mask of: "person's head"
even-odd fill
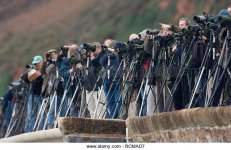
[[[220,16],[229,16],[229,13],[227,9],[221,9],[218,14]]]
[[[230,5],[227,9],[228,12],[230,17],[231,17],[231,7]]]
[[[102,49],[101,44],[98,42],[92,42],[92,45],[93,43],[96,47],[95,51],[93,53],[96,58],[100,53]]]
[[[189,19],[187,18],[181,18],[179,21],[179,28],[182,29],[187,28],[190,24],[191,26],[191,23]]]
[[[71,44],[67,47],[69,48],[68,53],[68,58],[69,58],[74,55],[75,57],[78,53],[79,49],[78,50],[78,45],[76,44]]]
[[[107,39],[104,41],[104,45],[108,47],[108,48],[112,48],[112,46],[118,41],[111,39]]]
[[[42,64],[43,60],[42,56],[36,55],[38,56],[34,56],[32,63],[35,67],[35,69],[40,69],[40,68]]]
[[[104,41],[104,45],[108,47],[111,47],[113,40],[111,39],[107,39]]]
[[[170,25],[166,24],[164,24],[160,23],[162,31],[161,29],[161,33],[160,31],[159,35],[163,36],[167,36],[173,33],[171,32],[173,31],[168,30],[172,27]]]
[[[47,51],[46,55],[46,59],[49,60],[56,60],[57,58],[57,51],[55,49],[51,49]]]
[[[139,39],[139,36],[138,35],[133,33],[133,35],[132,33],[129,37],[129,41],[132,41],[136,39]]]

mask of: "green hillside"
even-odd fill
[[[180,8],[181,0],[165,0],[163,1],[155,0],[98,0],[90,2],[79,14],[73,13],[59,21],[38,30],[25,30],[17,33],[9,32],[0,37],[0,43],[1,47],[0,54],[0,61],[1,65],[0,70],[1,77],[0,84],[0,96],[5,91],[13,73],[13,71],[19,67],[31,62],[33,56],[38,54],[43,55],[48,49],[55,48],[59,49],[59,47],[67,43],[74,42],[78,44],[85,42],[97,41],[101,42],[106,38],[114,38],[120,41],[127,41],[129,34],[142,32],[141,31],[146,28],[159,28],[158,23],[166,23],[177,24],[180,17],[188,17],[192,20],[193,15],[200,14],[206,9],[213,13],[218,13],[219,9],[226,8],[230,1],[208,0],[203,1],[197,0],[192,1],[188,0],[185,4],[188,8],[184,12],[180,13],[181,12]],[[56,13],[62,13],[62,10]],[[44,25],[42,21],[40,25]]]

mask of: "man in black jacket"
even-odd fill
[[[102,108],[103,110],[104,96],[105,98],[103,91],[101,90],[102,82],[101,76],[99,79],[97,83],[97,81],[98,77],[102,75],[99,73],[101,73],[102,67],[100,64],[100,59],[105,53],[104,49],[103,51],[101,45],[101,44],[97,42],[93,42],[93,44],[95,47],[95,49],[90,51],[87,50],[90,58],[89,65],[86,69],[84,87],[86,91],[86,100],[88,109],[90,112],[91,119],[92,118],[101,118],[103,117],[103,113]],[[100,90],[101,91],[101,95],[100,92]],[[98,101],[99,99],[99,103]]]
[[[106,75],[105,80],[103,84],[103,88],[105,93],[107,106],[108,113],[107,118],[118,118],[118,117],[122,102],[122,97],[120,94],[120,89],[122,78],[122,65],[120,65],[120,63],[122,59],[118,54],[119,50],[118,52],[116,45],[117,45],[117,42],[111,47],[115,49],[114,52],[109,52],[103,55],[100,59],[100,63],[103,67],[107,68],[106,71]]]

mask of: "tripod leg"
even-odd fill
[[[45,117],[44,119],[46,108],[47,110],[48,104],[48,100],[47,99],[43,99],[45,100],[44,105],[45,106],[41,106],[42,108],[42,109],[39,120],[37,126],[36,131],[43,129],[44,122],[45,120],[44,121]]]
[[[33,128],[32,131],[35,131],[35,127],[36,128],[40,118],[41,118],[42,113],[45,105],[45,100],[43,100],[41,106],[39,110],[39,113],[38,114]]]
[[[49,97],[48,100],[50,104],[50,105],[46,118],[44,123],[43,130],[47,129],[46,128],[49,116],[51,113],[53,108],[53,104],[55,100],[56,94],[56,90],[54,94],[54,95]]]
[[[65,118],[67,116],[69,111],[71,108],[75,97],[79,88],[79,85],[78,85],[75,90],[70,102],[68,106],[67,110],[65,114]]]
[[[93,118],[97,118],[98,115],[97,114],[98,109],[100,100],[101,99],[101,95],[103,90],[103,86],[101,86],[98,98],[96,100],[95,107],[96,105]]]
[[[5,138],[9,136],[9,134],[11,127],[13,123],[13,121],[15,118],[14,119],[15,115],[16,107],[17,103],[15,103],[11,116],[10,122],[9,123],[5,134]]]

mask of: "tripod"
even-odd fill
[[[219,88],[222,84],[222,82],[221,82],[224,78],[224,74],[226,73],[227,69],[229,66],[231,58],[231,54],[230,50],[231,44],[230,29],[227,28],[227,35],[224,42],[223,47],[223,49],[220,57],[218,61],[218,66],[215,73],[214,78],[213,86],[212,87],[211,91],[211,96],[208,102],[208,106],[211,105],[212,105],[216,98],[214,97],[220,97],[220,93],[218,93],[218,90]],[[222,68],[222,60],[224,65]],[[216,81],[216,85],[215,83]]]
[[[96,81],[92,90],[93,91],[95,91],[96,88],[98,88],[98,83],[99,85],[100,79],[101,79],[103,75],[103,71],[105,70],[104,66],[99,73],[99,75]],[[89,102],[88,100],[87,103],[82,112],[83,113],[79,113],[81,114],[78,116],[83,117],[84,113],[85,113],[90,102],[92,100],[93,92],[92,92],[89,98]],[[86,75],[87,67],[84,72],[84,75]],[[86,77],[88,76],[85,76],[84,82],[87,82],[86,79],[87,81]]]
[[[55,119],[54,125],[54,127],[55,129],[58,123],[58,120],[57,120],[60,115],[60,114],[62,110],[65,99],[68,91],[71,86],[72,81],[73,83],[73,79],[70,75],[68,78],[68,80],[66,86],[64,90],[64,92],[60,105],[58,109],[57,114],[55,114],[55,118],[54,121]],[[46,126],[45,125],[44,123],[44,130]]]
[[[177,88],[180,82],[182,77],[183,77],[185,71],[188,67],[192,57],[190,54],[191,54],[191,51],[192,47],[196,40],[196,36],[194,35],[186,52],[186,54],[182,62],[183,62],[183,63],[178,74],[175,82],[171,90],[171,94],[167,101],[166,102],[166,106],[165,104],[164,111],[170,110],[169,109],[172,104],[173,99],[173,95],[174,95]],[[185,60],[188,58],[188,61]]]
[[[195,95],[197,91],[202,78],[202,76],[206,68],[206,65],[209,58],[210,54],[211,53],[213,49],[212,46],[214,42],[215,44],[215,36],[213,32],[211,30],[210,41],[210,42],[208,46],[207,47],[204,57],[202,61],[202,63],[199,70],[198,78],[194,87],[193,92],[191,96],[190,101],[188,107],[189,108],[190,108],[193,102]]]
[[[67,116],[71,108],[77,93],[79,89],[82,91],[84,91],[80,89],[84,89],[83,88],[81,83],[83,79],[83,73],[81,77],[78,76],[78,80],[77,78],[78,82],[77,85],[76,85],[74,93],[68,106],[66,113],[65,114],[65,118]],[[80,91],[77,98],[77,100],[78,100],[80,96]],[[75,73],[74,75],[76,78],[77,74],[76,76],[77,73]],[[75,104],[74,106],[76,106]]]

